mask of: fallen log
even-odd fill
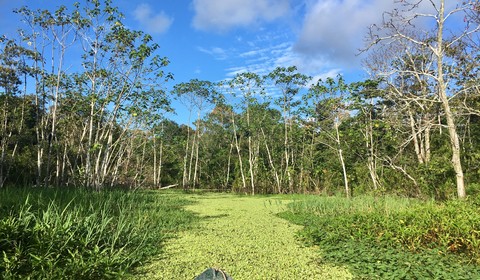
[[[174,187],[178,186],[178,184],[173,184],[171,185],[167,185],[169,186],[159,188],[160,190],[173,188]]]

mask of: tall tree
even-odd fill
[[[244,121],[244,128],[247,141],[248,156],[250,185],[251,194],[255,195],[255,184],[256,180],[255,177],[257,170],[259,143],[259,136],[258,130],[259,126],[258,121],[255,121],[255,117],[252,113],[252,108],[259,101],[257,101],[263,93],[263,81],[261,77],[254,73],[239,73],[230,81],[230,87],[235,88],[240,96],[240,106],[244,113],[245,120]]]
[[[313,116],[316,120],[318,126],[318,130],[320,135],[319,139],[320,143],[336,152],[342,170],[345,194],[348,199],[351,195],[351,190],[349,183],[345,159],[344,154],[343,143],[340,131],[340,126],[344,120],[349,117],[346,104],[346,96],[349,92],[349,88],[341,76],[336,81],[332,78],[328,78],[324,83],[320,81],[315,85],[310,88],[309,96],[313,99],[313,104],[314,108],[313,112]]]
[[[365,145],[365,151],[361,154],[367,156],[366,164],[367,166],[374,191],[381,189],[381,180],[378,173],[379,167],[379,162],[378,158],[380,158],[379,152],[380,146],[379,140],[377,134],[377,128],[381,125],[383,121],[381,118],[381,100],[382,91],[379,87],[379,81],[366,80],[368,81],[358,82],[351,84],[351,95],[349,99],[350,103],[348,107],[351,110],[357,111],[358,113],[355,118],[360,125],[360,129]],[[357,139],[349,134],[350,137]]]
[[[51,176],[50,171],[54,148],[58,139],[56,134],[58,119],[58,107],[64,87],[62,87],[62,81],[65,77],[65,57],[67,49],[76,41],[75,31],[71,21],[73,15],[69,14],[65,6],[61,6],[53,12],[46,10],[31,10],[26,7],[21,8],[15,11],[20,14],[29,27],[29,30],[20,30],[20,35],[22,40],[26,41],[38,58],[34,60],[36,91],[36,105],[38,109],[39,120],[37,128],[37,185],[40,185],[42,180],[44,185],[49,185]]]
[[[442,106],[450,139],[450,149],[452,153],[452,166],[455,171],[458,198],[465,198],[466,194],[463,169],[461,159],[461,144],[459,140],[456,116],[452,107],[451,98],[457,94],[452,80],[447,78],[451,61],[446,52],[450,47],[471,34],[477,33],[480,28],[479,24],[466,25],[464,28],[460,28],[448,30],[448,21],[473,9],[477,1],[465,1],[446,7],[446,0],[430,1],[423,0],[417,1],[402,0],[397,2],[399,7],[390,12],[386,12],[382,24],[372,26],[369,34],[370,44],[368,48],[372,49],[376,46],[383,46],[395,44],[405,47],[404,51],[398,53],[398,59],[409,53],[411,46],[415,46],[422,51],[424,56],[432,58],[432,63],[420,69],[400,69],[392,65],[393,73],[404,74],[418,74],[429,78],[429,82],[435,88],[438,100]],[[421,33],[412,31],[415,29],[423,31]],[[434,25],[432,29],[428,29],[429,24]]]
[[[72,176],[86,186],[99,189],[108,184],[114,184],[118,177],[115,172],[119,170],[120,165],[130,162],[128,150],[129,141],[124,141],[132,130],[150,129],[160,118],[169,103],[161,83],[171,77],[162,70],[169,62],[155,53],[159,47],[151,36],[140,31],[131,30],[122,24],[123,14],[108,0],[88,0],[81,4],[75,2],[71,11],[63,5],[54,12],[43,10],[33,11],[25,7],[18,10],[30,29],[21,31],[22,40],[26,41],[38,58],[34,60],[36,103],[38,109],[37,142],[37,185],[51,183],[52,178],[58,185],[68,168]],[[81,65],[74,67],[65,61],[65,56],[73,57],[78,54],[79,49],[84,51],[80,55]],[[144,134],[133,133],[145,140],[149,137]],[[75,159],[68,156],[73,150],[76,154]]]
[[[306,85],[309,79],[309,77],[298,72],[296,66],[292,66],[287,68],[283,67],[278,67],[271,72],[267,76],[273,84],[277,87],[280,92],[280,96],[277,101],[277,105],[280,106],[282,112],[284,125],[284,141],[283,174],[285,174],[287,186],[289,191],[293,191],[294,180],[293,175],[293,167],[295,166],[293,149],[291,135],[293,126],[295,122],[295,111],[300,103],[299,93]]]
[[[192,141],[190,146],[190,133],[189,131],[185,145],[183,176],[182,184],[185,189],[191,185],[194,189],[196,184],[198,184],[199,156],[199,149],[201,133],[201,118],[203,111],[213,104],[219,97],[218,93],[213,82],[205,81],[193,79],[188,82],[181,83],[174,86],[173,93],[187,106],[189,113],[188,123],[190,124],[192,114],[195,110],[197,115],[195,123],[196,128],[195,129]]]

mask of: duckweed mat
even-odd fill
[[[178,237],[169,240],[165,245],[164,252],[159,258],[148,265],[141,268],[134,279],[193,279],[207,268],[212,267],[226,271],[234,280],[256,279],[352,279],[352,275],[344,268],[321,263],[318,248],[302,246],[301,242],[296,239],[295,233],[302,228],[276,216],[277,213],[283,210],[288,202],[279,198],[265,197],[244,197],[232,195],[210,194],[206,195],[192,195],[188,197],[196,202],[186,208],[198,214],[203,219],[194,229],[180,233]]]

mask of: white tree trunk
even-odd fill
[[[447,126],[450,138],[450,142],[452,151],[452,164],[456,174],[457,196],[462,199],[466,197],[466,193],[464,181],[464,177],[461,159],[461,152],[459,138],[457,132],[454,116],[451,110],[447,94],[447,86],[444,79],[443,68],[443,58],[444,54],[443,45],[443,31],[445,20],[444,14],[445,12],[445,0],[441,0],[439,13],[437,37],[437,47],[433,49],[437,58],[438,78],[437,76],[439,96],[445,113],[445,117],[447,121]]]

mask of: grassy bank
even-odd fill
[[[385,197],[380,198],[366,197],[358,197],[351,200],[335,197],[316,197],[304,197],[289,205],[287,211],[279,215],[305,227],[299,234],[304,241],[319,246],[322,252],[324,262],[329,263],[346,265],[357,279],[480,279],[480,220],[479,205],[474,201],[451,201],[443,203],[427,202],[401,198]]]
[[[78,189],[27,189],[11,188],[0,190],[0,250],[2,254],[0,263],[1,279],[8,279],[117,279],[150,257],[161,252],[163,242],[177,232],[187,227],[196,219],[192,213],[184,211],[182,207],[190,202],[173,192],[130,192],[114,191],[94,192]]]

